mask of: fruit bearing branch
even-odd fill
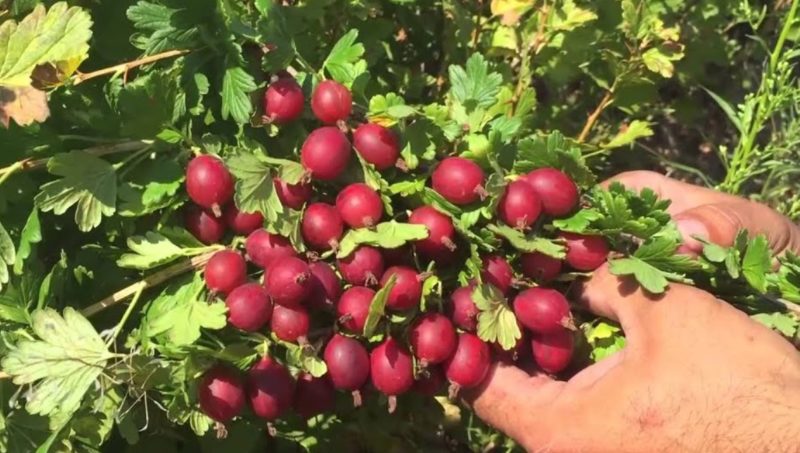
[[[87,73],[78,73],[72,78],[74,86],[91,79],[110,74],[120,73],[127,74],[128,71],[137,67],[155,62],[160,60],[184,55],[190,52],[189,50],[172,50],[134,60],[91,72]]]

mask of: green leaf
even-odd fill
[[[129,268],[143,270],[151,269],[158,266],[171,262],[181,257],[195,255],[207,250],[207,248],[188,249],[180,247],[174,243],[168,238],[161,234],[156,232],[148,232],[143,236],[133,236],[127,239],[127,244],[133,253],[127,253],[122,255],[117,261],[117,265],[124,268]]]
[[[176,118],[175,104],[180,91],[178,75],[176,70],[165,70],[161,71],[154,71],[138,77],[132,82],[124,84],[119,90],[116,108],[121,117],[122,127],[122,132],[125,136],[148,139],[159,133],[165,128],[171,126]],[[114,82],[121,84],[121,79]]]
[[[594,361],[598,361],[619,351],[624,347],[626,342],[622,330],[617,326],[599,320],[592,323],[584,323],[581,327],[587,342],[592,348],[591,356]]]
[[[642,55],[642,59],[647,69],[660,75],[665,78],[671,78],[674,72],[674,66],[673,62],[683,58],[683,50],[681,46],[675,45],[662,45],[648,49]]]
[[[42,241],[41,228],[38,213],[38,211],[35,207],[31,212],[20,234],[20,239],[14,263],[14,272],[19,275],[23,270],[25,260],[30,256],[33,245]],[[0,250],[2,247],[2,240],[0,240]],[[0,223],[0,230],[2,226]]]
[[[363,336],[366,338],[370,338],[375,335],[378,324],[385,314],[385,308],[389,295],[397,281],[397,276],[393,274],[380,290],[376,292],[370,305],[363,332]]]
[[[292,185],[300,183],[305,175],[305,169],[299,162],[288,161],[279,167],[278,177],[287,184],[291,184]]]
[[[489,224],[486,228],[494,233],[503,237],[515,248],[520,251],[528,253],[537,252],[556,258],[564,258],[566,254],[566,250],[565,246],[553,240],[533,235],[527,235],[520,231],[505,225],[493,224]]]
[[[657,268],[638,258],[634,257],[609,260],[609,269],[612,274],[620,276],[624,276],[628,275],[633,276],[640,285],[646,290],[654,294],[660,294],[664,292],[668,285],[668,280],[665,273]]]
[[[766,276],[771,270],[771,255],[768,241],[764,235],[758,235],[747,246],[742,263],[742,273],[745,278],[752,287],[761,293],[765,293],[767,288],[767,283]]]
[[[479,310],[477,333],[480,338],[486,342],[499,344],[505,350],[511,350],[516,344],[522,334],[515,315],[498,289],[491,285],[478,285],[472,293],[472,298]]]
[[[200,42],[200,30],[198,25],[204,23],[203,17],[214,12],[214,8],[205,8],[209,5],[197,4],[206,2],[196,2],[183,9],[163,5],[146,1],[140,1],[127,9],[127,16],[137,30],[144,33],[133,36],[132,42],[134,46],[145,51],[145,54],[150,55],[173,49],[189,49],[197,47]],[[169,2],[174,6],[176,2]]]
[[[420,225],[401,223],[394,221],[379,223],[374,229],[364,228],[349,230],[341,240],[337,254],[337,258],[344,258],[348,256],[360,245],[369,245],[377,247],[390,249],[399,247],[408,242],[424,239],[428,237],[428,230],[424,225]]]
[[[519,141],[517,158],[513,166],[513,171],[518,174],[525,173],[538,168],[549,167],[560,169],[570,176],[579,187],[588,187],[593,185],[596,181],[594,174],[584,161],[580,148],[570,142],[557,130],[546,136],[536,136]]]
[[[769,328],[770,328],[782,334],[787,338],[794,338],[800,328],[800,319],[795,315],[791,313],[773,312],[775,313],[759,313],[750,317]]]
[[[320,359],[315,349],[311,347],[297,345],[290,343],[284,343],[287,349],[287,361],[291,364],[307,372],[315,377],[321,377],[327,373],[327,366],[324,360]]]
[[[272,171],[269,166],[255,155],[242,152],[229,158],[226,162],[229,170],[236,178],[235,202],[237,207],[244,212],[260,212],[268,223],[276,221],[284,210],[283,206],[280,201],[274,188]]]
[[[332,49],[330,53],[323,63],[323,69],[327,70],[335,80],[346,85],[352,84],[355,78],[366,70],[366,65],[361,58],[364,53],[364,45],[355,42],[358,37],[358,30],[352,29],[338,40]],[[359,64],[360,59],[362,64]]]
[[[406,105],[404,100],[395,93],[391,92],[384,95],[382,94],[373,96],[369,102],[369,109],[367,115],[370,122],[389,127],[395,124],[400,120],[411,116],[418,113],[416,109],[410,106]]]
[[[591,208],[584,209],[581,209],[576,212],[570,217],[553,220],[553,226],[562,231],[578,233],[584,233],[590,230],[590,227],[592,223],[602,218],[603,216],[597,209]]]
[[[608,234],[626,233],[644,239],[648,238],[663,230],[663,228],[671,222],[671,217],[667,210],[670,204],[670,200],[661,200],[654,191],[648,188],[643,189],[638,193],[627,189],[616,181],[606,189],[596,186],[589,195],[591,206],[601,214],[599,218],[593,221],[592,229]]]
[[[0,222],[0,291],[9,280],[9,276],[8,267],[13,265],[16,259],[16,251],[11,237]]]
[[[723,111],[731,122],[737,129],[741,133],[745,133],[745,130],[743,128],[742,123],[734,107],[723,98],[707,88],[703,86],[703,88],[712,98]]]
[[[629,145],[633,143],[640,138],[652,136],[653,132],[648,121],[634,120],[622,130],[610,141],[601,147],[608,149],[617,148]]]
[[[44,6],[40,4],[27,16],[18,23],[12,20],[7,20],[0,25],[0,85],[9,86],[29,86],[31,82],[30,76],[35,68],[46,63],[66,63],[75,68],[87,57],[89,48],[88,42],[91,36],[91,17],[80,7],[69,7],[66,2],[57,2],[46,11]]]
[[[729,254],[729,249],[714,243],[708,242],[703,244],[703,256],[711,262],[716,263],[721,263],[725,261]]]
[[[191,344],[198,340],[201,334],[201,329],[222,329],[227,324],[226,315],[227,309],[224,303],[220,302],[209,303],[199,297],[204,288],[204,284],[198,273],[190,282],[172,286],[168,288],[152,301],[146,311],[142,329],[147,337],[164,336],[170,345],[177,346],[183,346]]]
[[[597,14],[590,10],[578,7],[573,0],[565,0],[561,8],[557,10],[551,22],[550,26],[553,30],[562,31],[570,31],[598,18]]]
[[[62,214],[76,204],[75,221],[81,231],[89,231],[100,225],[103,216],[112,216],[115,211],[117,188],[116,171],[110,163],[90,154],[78,150],[60,154],[50,158],[47,165],[50,173],[64,178],[43,184],[40,192],[34,199],[35,204],[44,212],[53,211],[57,216]]]
[[[257,89],[255,79],[242,68],[234,66],[226,69],[223,79],[222,90],[221,94],[222,98],[222,107],[221,114],[223,119],[227,119],[230,117],[238,124],[243,124],[248,122],[253,111],[253,106],[250,98],[250,94]]]
[[[502,81],[502,77],[499,73],[489,72],[489,65],[482,55],[475,53],[467,60],[466,67],[451,65],[448,70],[451,85],[450,94],[457,102],[465,106],[469,111],[479,107],[484,108],[492,106],[499,92]]]
[[[38,310],[33,313],[32,331],[38,339],[26,339],[19,342],[2,361],[2,369],[13,377],[14,383],[19,386],[32,385],[26,397],[27,401],[26,410],[32,414],[48,415],[57,412],[63,414],[72,414],[78,409],[85,394],[104,370],[108,362],[114,355],[108,351],[103,341],[89,321],[70,306],[63,311],[63,317],[51,309]]]

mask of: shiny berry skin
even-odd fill
[[[567,250],[565,260],[571,268],[581,271],[593,271],[605,263],[609,252],[608,244],[602,236],[584,235],[574,233],[562,232],[560,236],[566,241]]]
[[[457,157],[449,157],[442,160],[431,175],[433,189],[450,202],[459,205],[464,205],[479,201],[485,178],[485,174],[478,164],[468,159]]]
[[[273,122],[277,124],[285,124],[293,121],[297,119],[302,115],[305,99],[302,89],[292,77],[285,77],[277,80],[269,85],[264,97],[264,107],[265,115]]]
[[[342,327],[350,333],[361,335],[363,332],[371,303],[376,293],[371,289],[361,286],[353,286],[344,291],[341,296],[336,307],[339,320]]]
[[[218,422],[227,422],[239,414],[245,406],[245,393],[244,386],[240,377],[233,369],[218,364],[206,371],[198,385],[198,398],[201,411]]]
[[[390,291],[387,299],[386,306],[389,310],[398,311],[408,310],[418,306],[420,302],[422,293],[422,283],[419,275],[414,268],[407,266],[392,266],[384,272],[380,283],[382,287],[386,285],[392,276],[396,276],[396,280],[394,285]]]
[[[532,332],[544,334],[562,330],[567,327],[572,325],[572,318],[568,301],[558,290],[541,287],[534,287],[521,292],[516,297],[513,302],[513,309],[518,321]]]
[[[410,390],[414,383],[413,368],[413,360],[406,348],[393,338],[389,337],[372,351],[370,355],[370,374],[373,385],[381,392],[386,395],[393,396],[402,394]]]
[[[471,333],[460,333],[458,340],[458,344],[454,353],[450,359],[444,364],[445,373],[448,380],[462,389],[467,389],[476,387],[482,383],[486,376],[489,370],[491,357],[491,352],[489,346],[475,335]]]
[[[310,173],[312,178],[325,181],[333,180],[339,177],[346,169],[351,156],[351,144],[343,132],[335,127],[321,127],[311,132],[306,139],[301,148],[301,162],[306,171]]]
[[[317,378],[306,372],[303,372],[298,375],[295,388],[292,405],[295,412],[305,419],[307,419],[323,413],[332,412],[335,408],[335,390],[327,374]]]
[[[348,256],[337,261],[338,268],[344,280],[351,284],[361,286],[375,286],[378,282],[378,278],[383,274],[384,270],[383,256],[378,249],[368,246],[359,246]]]
[[[455,329],[452,323],[446,316],[433,312],[425,314],[418,318],[410,330],[409,341],[413,352],[416,357],[426,364],[438,364],[443,362],[449,358],[456,349],[457,341],[457,337]]]
[[[301,232],[305,243],[315,250],[323,251],[331,249],[338,246],[338,242],[342,237],[344,230],[344,225],[338,212],[334,206],[325,203],[317,202],[309,205],[306,209],[303,216],[301,227]]]
[[[311,197],[313,193],[311,184],[306,182],[302,182],[295,184],[288,184],[276,177],[273,180],[274,187],[277,195],[282,205],[288,208],[296,210],[300,210],[303,206]]]
[[[506,259],[497,255],[487,255],[482,260],[483,268],[481,274],[482,279],[484,283],[492,284],[503,293],[506,294],[511,290],[514,277],[512,268]]]
[[[328,368],[328,372],[334,387],[340,390],[358,390],[365,384],[370,374],[370,360],[368,352],[361,343],[354,339],[337,334],[334,335],[326,346],[324,352],[324,360]]]
[[[218,243],[224,235],[225,231],[225,223],[223,218],[214,216],[211,212],[201,209],[196,206],[191,206],[185,211],[184,218],[184,224],[186,228],[196,239],[205,244],[211,244]]]
[[[232,203],[226,207],[223,217],[228,227],[237,234],[247,235],[260,228],[263,226],[263,217],[259,212],[251,213],[242,212]]]
[[[561,273],[562,265],[562,260],[537,252],[525,253],[521,255],[520,262],[523,274],[527,277],[540,282],[547,282],[553,280]]]
[[[315,116],[324,123],[329,124],[334,124],[339,121],[347,120],[350,115],[352,108],[352,96],[349,90],[344,85],[332,80],[326,80],[319,83],[312,94],[311,106]]]
[[[301,304],[310,293],[311,289],[311,274],[308,264],[304,261],[296,257],[284,257],[275,261],[273,266],[266,273],[264,285],[274,303],[291,307],[295,307]]]
[[[248,236],[245,243],[245,248],[248,259],[256,265],[264,269],[269,269],[274,261],[284,257],[296,256],[296,252],[287,238],[279,235],[270,233],[263,229],[257,229]]]
[[[420,206],[412,212],[409,217],[409,223],[422,225],[426,226],[429,234],[427,238],[416,241],[415,246],[418,252],[428,258],[436,260],[442,258],[446,259],[452,256],[455,246],[455,229],[452,221],[450,217],[440,212],[431,206]]]
[[[278,419],[291,407],[295,384],[291,375],[285,367],[270,357],[264,357],[248,370],[246,380],[246,390],[251,409],[259,417],[270,421]]]
[[[574,348],[574,340],[573,333],[569,330],[564,329],[551,333],[542,335],[540,334],[534,335],[531,341],[532,354],[537,364],[543,370],[552,374],[558,373],[567,368],[571,361]]]
[[[287,342],[297,343],[300,338],[307,336],[310,328],[310,316],[307,310],[303,306],[293,307],[288,307],[275,304],[270,321],[270,330],[280,339]]]
[[[451,293],[451,318],[456,326],[464,330],[474,332],[477,328],[477,317],[480,312],[472,298],[472,294],[475,289],[473,285],[458,288]]]
[[[359,126],[353,134],[353,141],[354,147],[361,157],[367,162],[371,163],[379,170],[385,170],[395,166],[400,154],[400,150],[398,140],[395,134],[389,129],[374,123],[364,123]]]
[[[531,186],[526,181],[520,180],[509,183],[498,205],[498,213],[500,218],[509,226],[520,229],[527,229],[536,222],[542,210],[542,203],[538,196]]]
[[[541,200],[543,213],[555,217],[560,217],[568,215],[577,207],[579,199],[579,193],[576,185],[569,176],[554,168],[547,167],[534,170],[522,178],[531,186]]]
[[[347,186],[336,196],[336,208],[345,224],[352,228],[372,227],[378,223],[382,217],[384,212],[384,206],[379,194],[364,183],[355,183]]]
[[[314,309],[322,309],[329,308],[335,305],[339,299],[342,292],[342,285],[340,280],[331,266],[324,262],[319,261],[308,264],[311,272],[311,292],[308,298],[308,306]]]
[[[189,197],[199,206],[213,211],[216,216],[222,215],[221,208],[231,200],[234,192],[234,182],[230,173],[221,159],[210,155],[202,155],[194,158],[188,164],[186,171],[186,187]]]
[[[204,277],[207,288],[214,293],[219,293],[225,295],[229,293],[239,286],[245,283],[247,279],[247,269],[245,260],[238,252],[231,250],[221,250],[212,255],[205,267],[204,273]]]
[[[233,326],[239,329],[252,332],[261,329],[270,319],[272,312],[272,303],[269,298],[267,291],[258,283],[246,283],[232,290],[226,298],[225,302],[228,309],[228,323]]]

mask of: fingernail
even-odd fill
[[[704,223],[692,217],[686,217],[682,218],[678,217],[675,220],[677,227],[683,238],[683,242],[682,251],[689,251],[699,253],[703,251],[703,244],[695,239],[693,237],[698,237],[704,240],[708,240],[709,236],[708,230]]]

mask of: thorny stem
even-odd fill
[[[132,69],[164,59],[171,58],[184,55],[190,52],[190,50],[172,50],[134,60],[109,67],[88,73],[78,73],[72,77],[73,84],[77,85],[94,78],[110,74],[122,73],[125,74]]]
[[[163,283],[172,278],[188,271],[198,269],[203,267],[218,249],[199,255],[195,256],[190,259],[181,261],[171,266],[152,274],[137,282],[116,292],[96,303],[82,310],[82,315],[89,317],[121,302],[136,293]]]
[[[612,95],[614,89],[613,85],[605,94],[593,112],[589,116],[580,133],[577,139],[577,142],[581,143],[585,141],[602,112],[613,102]]]
[[[531,61],[531,57],[539,53],[543,47],[545,32],[545,26],[550,12],[546,0],[540,9],[540,15],[537,32],[533,40],[530,45],[523,48],[516,88],[512,99],[513,105],[510,113],[513,115],[517,108],[517,105],[521,97],[523,92],[529,85],[530,74],[529,69]]]

